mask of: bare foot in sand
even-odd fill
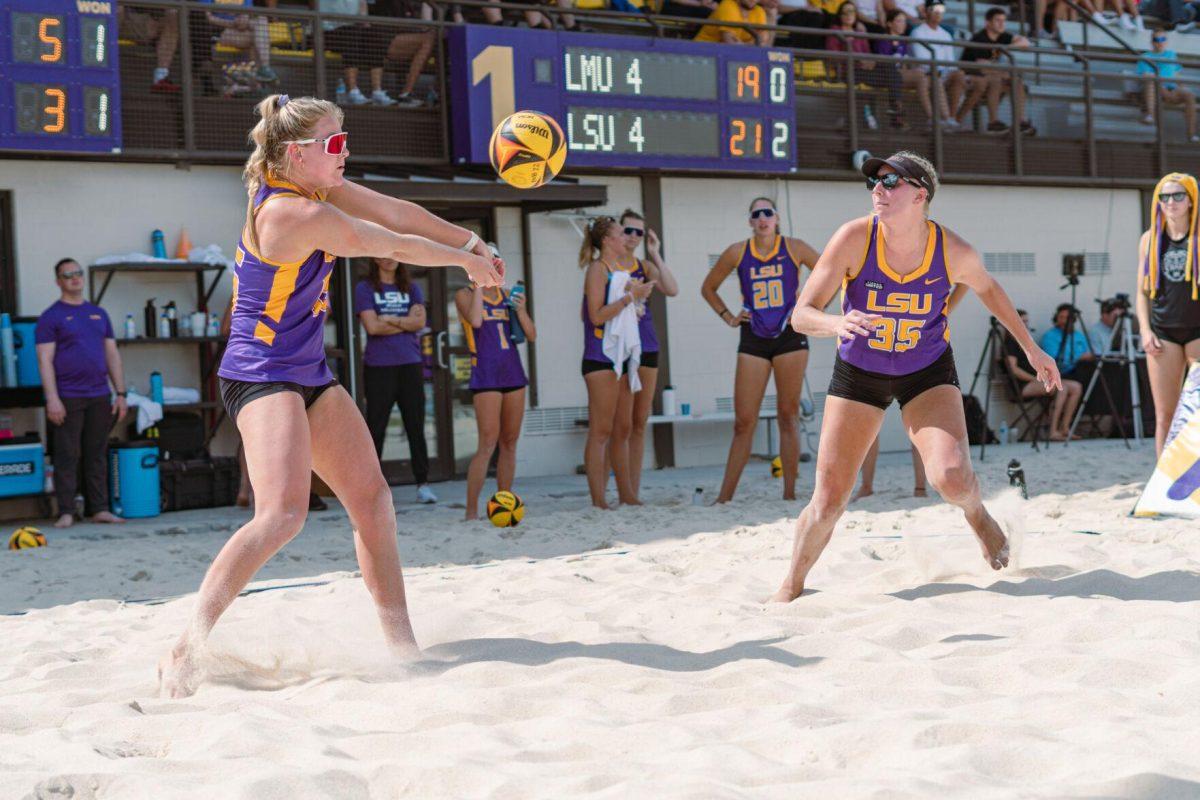
[[[870,496],[874,494],[872,486],[863,485],[854,493],[849,502],[853,503],[859,500]]]
[[[643,505],[642,501],[636,498],[631,500],[625,499],[619,500],[619,505],[639,506]]]
[[[993,570],[999,570],[1008,566],[1009,560],[1009,547],[1007,539],[997,522],[983,509],[983,519],[977,524],[972,523],[973,530],[981,546],[985,559]]]
[[[54,526],[56,528],[66,528],[72,526],[74,523],[73,514],[63,514],[55,521]]]
[[[201,680],[202,676],[196,656],[192,649],[184,645],[177,645],[158,663],[159,697],[178,699],[188,697],[195,693]]]
[[[768,600],[769,603],[788,603],[801,596],[803,592],[803,587],[801,586],[798,591],[794,591],[792,587],[788,586],[784,586],[777,590]]]
[[[92,522],[107,524],[116,524],[125,523],[124,519],[115,515],[107,511],[101,511],[91,517]]]

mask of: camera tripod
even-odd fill
[[[1144,435],[1142,422],[1139,383],[1137,373],[1136,349],[1133,344],[1133,337],[1128,310],[1123,310],[1117,320],[1113,338],[1118,338],[1121,343],[1117,352],[1097,354],[1097,365],[1081,398],[1080,403],[1069,430],[1068,444],[1081,420],[1088,402],[1099,380],[1104,389],[1115,422],[1127,447],[1130,447],[1120,415],[1115,413],[1113,401],[1103,374],[1104,364],[1116,364],[1129,369],[1129,379],[1133,418],[1133,431],[1134,439],[1140,441]]]
[[[991,384],[990,371],[1005,355],[1004,341],[1005,333],[995,317],[990,317],[988,335],[969,390],[967,394],[973,396],[977,384],[981,376],[985,378],[986,384],[984,403],[984,420],[990,419]],[[1032,435],[1032,445],[1034,450],[1039,451],[1036,420],[1030,420],[1026,411],[1022,405],[1019,419],[1023,419],[1029,424]],[[1020,397],[1021,389],[1006,368],[1000,368],[1008,383],[1010,392],[1015,397]],[[984,460],[989,431],[985,429],[980,441],[980,462]]]

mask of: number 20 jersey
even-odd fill
[[[756,251],[753,238],[746,242],[737,267],[743,300],[743,308],[751,313],[750,330],[759,337],[769,339],[777,338],[788,324],[797,299],[800,282],[800,263],[791,252],[784,237],[777,235],[771,250],[763,256]]]
[[[876,216],[870,221],[870,233],[861,268],[854,277],[848,277],[843,284],[843,314],[853,310],[881,316],[872,336],[858,336],[839,342],[838,355],[842,360],[862,370],[892,376],[908,375],[929,366],[949,348],[947,307],[952,288],[945,257],[944,228],[928,220],[928,238],[922,264],[911,274],[900,276],[887,265],[882,228]]]

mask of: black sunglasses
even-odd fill
[[[627,235],[631,235],[641,237],[645,235],[644,230],[639,228],[626,226],[624,229],[624,233]]]
[[[885,189],[890,191],[896,188],[902,181],[910,184],[917,188],[923,188],[918,181],[902,176],[898,173],[893,172],[882,176],[872,176],[866,178],[866,184],[869,189],[873,190],[877,185],[882,184]]]
[[[1163,192],[1158,194],[1159,201],[1164,204],[1168,204],[1173,202],[1180,203],[1187,201],[1189,195],[1184,191],[1178,191],[1176,192]]]
[[[1157,43],[1165,43],[1168,39],[1165,37],[1152,37],[1152,42]]]
[[[59,277],[63,279],[73,279],[83,277],[84,273],[82,270],[74,270],[60,273]]]
[[[768,208],[760,208],[750,212],[750,218],[753,219],[767,218],[768,219],[774,217],[776,213],[774,209]]]

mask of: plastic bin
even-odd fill
[[[239,483],[240,471],[237,459],[230,457],[214,457],[199,459],[173,459],[161,462],[161,506],[164,511],[177,511],[190,509],[229,506],[235,503]]]
[[[144,518],[157,516],[160,512],[160,491],[159,458],[157,445],[151,442],[140,441],[111,445],[109,452],[109,477],[110,503],[113,513],[126,518]]]
[[[0,446],[0,497],[9,497],[21,495],[42,494],[44,487],[44,448],[37,436],[6,439],[4,444]]]

